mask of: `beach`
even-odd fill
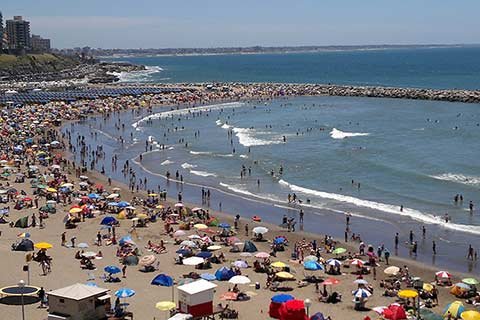
[[[163,319],[167,314],[154,308],[157,301],[171,300],[172,288],[151,286],[150,282],[155,275],[162,273],[173,277],[177,284],[185,281],[182,276],[196,270],[191,266],[174,264],[179,245],[174,243],[175,238],[165,233],[166,226],[172,226],[174,231],[178,231],[179,225],[165,223],[174,212],[180,212],[189,228],[185,236],[197,234],[203,237],[203,231],[191,227],[198,222],[210,222],[177,208],[200,206],[209,210],[209,215],[233,227],[235,212],[228,210],[230,197],[222,198],[213,190],[210,206],[198,200],[200,188],[176,182],[171,178],[167,201],[156,202],[164,208],[153,207],[132,197],[146,199],[158,197],[148,195],[148,191],[157,193],[155,186],[145,186],[137,191],[137,183],[132,184],[130,168],[136,168],[134,163],[127,165],[125,176],[130,178],[130,186],[110,179],[100,173],[94,160],[93,167],[87,159],[101,159],[108,164],[111,159],[103,158],[109,146],[90,148],[95,140],[95,134],[82,129],[82,122],[75,124],[82,114],[104,114],[96,118],[102,121],[102,117],[117,119],[120,112],[144,115],[149,111],[138,112],[158,105],[171,106],[187,106],[231,100],[236,98],[271,97],[271,93],[257,96],[257,92],[248,90],[241,94],[234,90],[227,93],[208,89],[197,92],[172,93],[140,97],[117,97],[67,104],[56,102],[47,105],[12,110],[4,119],[18,123],[17,132],[4,122],[4,166],[12,160],[12,174],[3,176],[7,187],[25,191],[11,197],[8,221],[14,222],[19,218],[39,213],[38,208],[33,207],[33,201],[24,198],[38,193],[38,207],[46,206],[47,198],[27,179],[22,182],[15,182],[15,173],[28,172],[31,165],[39,165],[38,178],[44,177],[60,189],[63,183],[73,183],[71,190],[55,191],[56,213],[51,213],[41,222],[45,225],[21,229],[2,224],[0,249],[8,259],[1,259],[0,268],[9,272],[2,278],[2,285],[13,285],[21,279],[27,280],[27,273],[21,270],[25,260],[25,252],[11,252],[11,244],[20,240],[24,231],[36,243],[42,241],[52,244],[53,248],[47,250],[52,262],[52,271],[44,276],[37,262],[30,262],[30,284],[45,288],[46,292],[76,283],[94,282],[100,287],[110,289],[113,297],[115,290],[125,287],[135,290],[135,295],[127,300],[129,309],[137,319]],[[288,265],[296,281],[281,282],[294,290],[289,292],[298,299],[312,299],[309,315],[319,312],[334,319],[362,319],[366,316],[379,317],[373,310],[359,312],[353,309],[352,290],[359,288],[354,282],[359,276],[351,273],[356,267],[347,256],[341,269],[342,275],[332,276],[339,280],[339,284],[327,288],[328,292],[336,291],[342,295],[342,302],[335,304],[320,303],[314,284],[299,283],[306,275],[301,259],[292,259],[293,248],[303,246],[303,256],[310,254],[309,244],[315,239],[319,257],[325,260],[359,252],[359,242],[339,242],[343,233],[345,215],[333,217],[327,214],[321,217],[325,222],[325,232],[308,233],[297,230],[309,224],[309,215],[305,216],[303,223],[298,222],[294,233],[278,226],[282,218],[281,214],[261,222],[252,221],[251,215],[264,215],[257,210],[264,207],[238,197],[231,201],[252,209],[250,215],[242,214],[235,235],[242,243],[253,238],[252,229],[257,226],[265,226],[269,231],[262,236],[266,241],[253,241],[259,251],[270,252],[273,239],[279,235],[288,238],[287,250],[276,252],[276,257],[270,257],[271,262],[280,261]],[[105,245],[107,241],[112,241],[110,231],[100,247],[95,245],[101,222],[106,215],[119,216],[109,213],[105,200],[92,201],[81,197],[98,192],[100,188],[105,194],[118,193],[117,200],[135,204],[135,215],[146,214],[148,227],[131,228],[136,220],[122,219],[116,229],[117,240],[129,234],[138,249],[135,254],[141,256],[152,254],[146,247],[149,241],[158,244],[163,240],[166,253],[153,253],[159,263],[156,272],[140,272],[141,266],[126,266],[126,276],[118,283],[105,283],[102,279],[105,267],[109,265],[122,266],[117,255],[119,245]],[[252,267],[239,270],[251,280],[251,284],[239,288],[250,297],[247,301],[223,301],[219,297],[234,286],[226,281],[218,281],[213,304],[226,303],[239,312],[239,319],[257,318],[268,319],[268,308],[271,298],[275,293],[265,288],[266,274],[253,272]],[[377,257],[376,280],[372,271],[363,277],[372,287],[373,294],[368,298],[367,307],[386,306],[395,301],[397,297],[385,297],[379,283],[388,277],[383,271],[386,267],[384,259]],[[400,259],[392,255],[388,264],[403,267],[408,264],[408,281],[400,280],[402,290],[414,275],[427,282],[435,282],[435,273],[440,270],[408,259]],[[101,251],[101,259],[91,259],[96,268],[84,271],[75,255],[82,249],[69,247],[73,237],[76,244],[86,243],[88,247],[83,249],[97,253]],[[221,248],[213,254],[224,253],[226,261],[205,271],[213,273],[222,266],[229,266],[238,259],[245,259],[251,267],[256,259],[230,251],[231,247],[217,241]],[[65,229],[65,223],[76,216],[69,211],[79,202],[93,207],[81,211],[93,216],[75,223],[76,229]],[[447,303],[457,299],[449,293],[450,287],[439,287],[439,305],[431,309],[439,314]],[[47,317],[46,309],[35,304],[25,307],[28,318],[43,319]],[[20,307],[0,305],[6,319],[19,319]],[[53,119],[66,120],[62,134],[51,124]],[[472,275],[452,272],[452,284]],[[345,254],[336,255],[330,252],[334,248],[345,248]],[[174,207],[179,195],[174,190],[182,191],[181,206]],[[18,201],[28,206],[18,210],[12,208]],[[73,167],[70,151],[76,155],[79,162]],[[223,229],[211,225],[212,237]],[[87,190],[79,190],[80,181],[88,182]],[[326,279],[331,276],[317,270],[316,276]],[[36,142],[45,155],[39,157],[39,151],[32,147]],[[77,139],[78,127],[87,139]],[[110,136],[111,143],[116,144],[123,139]],[[61,234],[66,231],[66,245],[62,246]],[[324,244],[325,234],[335,237]],[[223,202],[222,213],[218,209],[219,200]],[[356,218],[352,217],[352,227],[356,228]],[[58,149],[51,146],[52,141],[57,141]],[[360,255],[361,260],[369,260],[366,255]],[[248,236],[244,230],[247,223],[249,228]],[[254,289],[257,281],[261,289]],[[32,127],[30,121],[39,122]],[[20,161],[15,164],[15,154]],[[23,148],[14,149],[19,143]],[[124,163],[115,163],[114,168]],[[271,211],[275,208],[267,204]],[[338,220],[332,224],[330,219]]]

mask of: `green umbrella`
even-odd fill
[[[48,188],[46,187],[48,186],[41,184],[37,185],[37,188],[42,189]]]
[[[472,285],[476,285],[479,284],[479,281],[474,278],[464,278],[466,279],[462,279],[462,282],[466,284]]]
[[[341,254],[346,252],[347,250],[344,248],[340,248],[342,247],[336,249],[331,253],[338,255],[336,254]]]

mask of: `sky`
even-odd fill
[[[17,15],[22,15],[31,22],[31,32],[52,39],[52,46],[58,48],[84,47],[121,48],[225,47],[242,46],[353,45],[379,44],[480,44],[480,1],[476,0],[265,0],[82,0],[3,0],[0,9],[5,19]]]

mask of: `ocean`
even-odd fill
[[[433,88],[440,89],[447,88],[480,89],[480,47],[459,47],[455,48],[362,50],[309,53],[275,54],[215,55],[197,56],[175,56],[106,58],[107,61],[125,61],[146,65],[149,70],[120,75],[122,82],[215,82],[269,82],[292,83],[330,83],[342,85],[358,85]]]
[[[478,245],[480,230],[479,192],[480,186],[480,150],[477,146],[480,136],[480,106],[476,104],[356,97],[295,97],[263,102],[255,101],[218,104],[200,107],[189,111],[156,108],[153,114],[128,112],[114,116],[105,122],[92,118],[67,129],[82,133],[94,128],[95,138],[90,141],[93,147],[102,144],[107,154],[104,165],[108,175],[120,180],[124,179],[122,173],[110,171],[110,157],[117,153],[120,166],[128,159],[136,169],[139,177],[147,177],[151,188],[167,188],[172,197],[181,190],[188,201],[200,203],[200,187],[212,189],[214,196],[210,207],[234,213],[247,217],[258,215],[267,221],[279,224],[284,214],[297,217],[300,208],[305,211],[305,231],[343,236],[346,212],[352,216],[352,231],[361,234],[365,241],[376,246],[382,243],[393,252],[393,239],[396,232],[400,233],[401,245],[397,254],[408,256],[407,235],[412,229],[419,244],[418,260],[463,271],[479,273],[478,265],[465,261],[468,244]],[[393,50],[309,54],[135,58],[128,61],[139,63],[151,62],[161,69],[154,72],[130,75],[138,81],[156,81],[166,75],[173,82],[212,81],[214,75],[223,75],[221,81],[280,81],[285,74],[284,82],[327,82],[328,74],[316,74],[312,69],[328,64],[324,59],[337,62],[337,66],[329,65],[329,70],[336,70],[328,82],[340,84],[370,84],[392,86],[447,88],[476,88],[475,72],[480,66],[476,61],[480,48]],[[186,184],[166,183],[164,177],[168,170],[174,178],[177,171]],[[299,73],[284,73],[288,69],[298,68],[303,56],[307,58],[302,70],[307,70],[303,80]],[[361,70],[369,70],[366,61],[381,68],[364,75]],[[123,146],[110,137],[131,137]],[[431,255],[432,240],[437,243],[438,255]],[[302,202],[288,203],[288,194],[294,195]],[[118,120],[127,126],[120,132],[114,127]],[[449,55],[466,57],[460,61],[454,61]],[[456,194],[463,196],[463,201],[453,202]],[[469,211],[469,201],[475,204],[473,215]],[[309,58],[319,62],[308,68]],[[427,233],[424,239],[421,233],[422,226],[426,227]],[[258,64],[258,69],[249,69],[244,66]],[[373,56],[382,57],[375,65]],[[385,69],[388,63],[392,64],[390,72]],[[452,221],[445,223],[445,213]],[[187,68],[192,74],[187,80]],[[145,150],[146,140],[151,148]]]

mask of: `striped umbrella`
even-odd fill
[[[451,274],[449,272],[445,271],[438,271],[437,273],[436,271],[436,276],[439,278],[451,278]]]
[[[339,260],[334,259],[330,259],[326,261],[327,265],[329,265],[333,266],[338,267],[342,264]]]
[[[115,296],[119,297],[120,298],[124,298],[133,297],[131,296],[135,295],[135,291],[133,289],[127,288],[126,289],[125,287],[120,289],[115,292]]]
[[[371,296],[371,292],[365,289],[358,289],[354,291],[352,291],[353,296],[359,298],[366,298],[370,296]]]
[[[461,313],[465,311],[465,308],[462,302],[460,301],[455,301],[447,305],[443,312],[443,316],[447,318],[450,313],[451,317],[456,318],[460,317]]]

